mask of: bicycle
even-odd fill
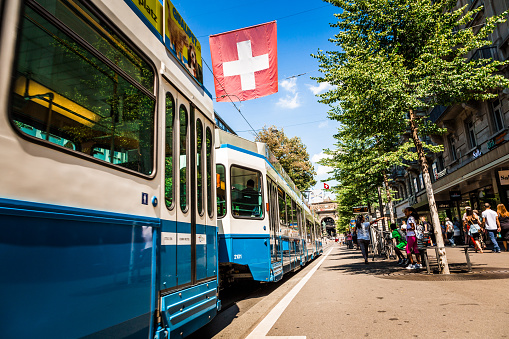
[[[371,246],[372,256],[372,262],[377,255],[381,256],[386,259],[395,258],[394,244],[391,237],[391,232],[381,230],[376,227],[371,226],[372,234],[372,242]]]

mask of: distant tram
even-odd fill
[[[0,0],[0,239],[0,338],[76,338],[81,337],[182,338],[211,320],[219,310],[218,289],[216,206],[214,144],[214,115],[211,97],[202,86],[199,48],[194,37],[175,33],[175,26],[185,24],[169,1],[43,0]]]
[[[271,282],[280,280],[285,273],[299,268],[323,252],[319,225],[309,209],[304,202],[302,196],[265,144],[249,141],[216,128],[216,166],[217,204],[220,276],[222,284],[241,279],[252,279],[256,281]]]

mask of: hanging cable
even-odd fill
[[[221,98],[228,97],[228,98],[235,108],[250,127],[255,137],[257,134],[252,126],[242,113],[240,109],[239,109],[231,98],[231,96],[236,96],[240,103],[241,102],[240,98],[238,96],[234,95],[225,94],[224,96],[221,96]],[[209,65],[202,59],[203,62],[207,67],[212,74],[217,83],[219,84],[225,93],[227,93],[225,89],[219,81],[215,76]]]
[[[327,7],[329,7],[332,5],[325,5],[323,6],[322,6],[314,8],[296,13],[285,16],[271,20],[269,21],[275,21],[288,18],[294,16],[306,13],[312,11]],[[197,37],[197,38],[208,37],[210,36],[210,34],[208,35],[202,35]]]
[[[324,119],[320,120],[295,124],[284,126],[280,127],[282,128],[298,126],[303,125],[315,123],[319,122],[328,121],[328,119]],[[250,130],[244,130],[242,131],[237,131],[237,133],[250,132]],[[260,131],[264,129],[262,127],[261,129],[257,129],[256,131]]]

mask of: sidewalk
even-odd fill
[[[335,245],[333,250],[313,277],[302,289],[269,332],[267,336],[304,336],[308,338],[358,338],[362,337],[381,338],[411,337],[428,338],[475,338],[504,337],[508,335],[509,303],[507,288],[509,281],[499,279],[509,279],[509,253],[496,254],[492,253],[479,254],[471,253],[474,273],[459,273],[448,276],[440,275],[430,275],[397,267],[395,261],[370,260],[369,265],[365,265],[360,252]],[[460,271],[465,259],[462,249],[446,248],[451,266]],[[430,262],[434,262],[434,251],[429,251]]]
[[[446,252],[451,273],[450,279],[471,279],[481,274],[489,274],[484,278],[478,277],[482,279],[496,278],[499,274],[501,279],[503,275],[508,274],[509,279],[509,252],[503,252],[498,254],[494,253],[490,250],[486,249],[483,254],[475,252],[474,248],[469,248],[469,254],[472,265],[472,272],[468,272],[464,248],[446,246]],[[417,271],[412,270],[408,270],[396,265],[394,260],[382,260],[382,258],[376,257],[374,264],[370,256],[369,263],[376,266],[369,267],[373,274],[382,275],[417,275],[427,275],[429,280],[438,279],[445,279],[443,275],[438,275],[438,264],[434,247],[427,249],[428,259],[430,264],[431,276],[427,274],[425,265],[422,263],[422,269]],[[348,249],[344,246],[339,247],[346,252],[360,255],[360,251]]]

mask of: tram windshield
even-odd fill
[[[42,0],[45,8],[27,5],[23,19],[14,77],[11,118],[20,131],[31,136],[93,157],[104,161],[148,175],[153,172],[154,126],[155,98],[153,94],[154,72],[138,54],[107,29],[108,25],[102,22],[75,1]]]
[[[253,170],[232,166],[231,169],[231,190],[232,210],[233,216],[240,217],[263,218],[263,204],[261,190],[261,173]]]

